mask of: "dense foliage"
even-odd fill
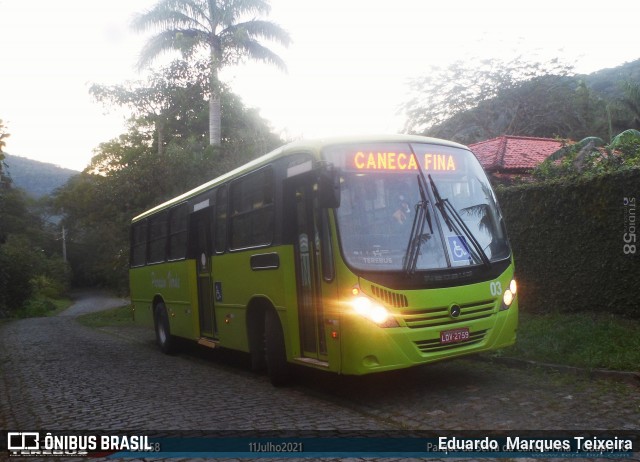
[[[47,297],[58,297],[66,290],[68,269],[60,256],[60,249],[56,241],[55,229],[42,218],[44,214],[38,209],[39,205],[26,197],[22,191],[13,187],[8,177],[3,174],[3,155],[4,140],[9,136],[0,120],[0,177],[3,181],[0,185],[0,317],[22,313],[27,308],[34,312],[45,311],[48,307]]]
[[[538,180],[549,180],[556,179],[575,180],[581,178],[616,172],[640,167],[640,131],[629,129],[619,134],[607,146],[601,138],[595,137],[588,137],[577,143],[566,146],[548,158],[533,170],[533,177]]]

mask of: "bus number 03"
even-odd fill
[[[502,287],[500,282],[499,281],[497,282],[491,282],[490,285],[490,292],[492,296],[498,296],[502,294]]]

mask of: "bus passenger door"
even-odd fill
[[[217,329],[214,308],[213,286],[211,270],[212,240],[212,220],[213,212],[211,207],[206,208],[191,214],[190,233],[191,233],[190,240],[192,244],[192,254],[196,261],[196,265],[198,297],[198,306],[200,326],[200,337],[217,338]]]
[[[335,286],[323,279],[321,251],[321,213],[327,212],[317,208],[315,196],[313,189],[314,179],[311,175],[303,175],[289,180],[286,194],[290,197],[289,210],[292,210],[291,223],[295,230],[293,237],[295,250],[299,324],[302,357],[328,363],[327,334],[325,327],[325,305],[322,301]]]

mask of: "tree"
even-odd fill
[[[68,232],[67,247],[69,261],[73,270],[74,284],[78,286],[105,286],[123,291],[127,290],[129,225],[131,218],[149,208],[186,191],[282,144],[282,140],[271,132],[268,123],[253,109],[246,108],[239,97],[222,86],[221,103],[226,115],[221,126],[225,147],[219,152],[211,147],[206,139],[207,113],[201,86],[200,96],[180,97],[187,86],[176,87],[152,80],[155,85],[129,86],[122,88],[107,88],[105,93],[112,102],[125,101],[133,110],[127,132],[99,146],[90,164],[81,175],[77,175],[56,192],[54,200],[57,210],[64,215],[64,225]],[[157,124],[151,123],[157,116],[169,114],[173,115],[164,119],[165,141],[162,156],[157,155]],[[165,105],[160,112],[157,106],[149,107],[148,88],[172,89],[168,94],[156,95]],[[170,80],[176,76],[162,73],[158,75]]]
[[[10,184],[10,179],[3,174],[4,168],[4,162],[5,156],[3,150],[6,145],[6,140],[10,135],[6,132],[6,128],[2,119],[0,119],[0,190],[8,188]]]
[[[60,257],[59,242],[55,242],[56,236],[51,231],[36,209],[34,201],[28,198],[24,192],[18,188],[0,189],[0,318],[17,314],[29,303],[33,309],[35,305],[42,305],[43,300],[35,300],[35,298],[45,296],[57,297],[66,289],[67,279],[66,267]],[[45,308],[51,304],[45,304]]]
[[[404,129],[413,132],[419,132],[442,123],[446,120],[477,107],[480,103],[491,100],[503,92],[517,87],[520,83],[545,75],[568,75],[570,68],[555,61],[549,64],[533,63],[517,58],[508,62],[492,59],[478,62],[458,61],[445,68],[432,66],[430,72],[423,76],[413,79],[409,85],[414,96],[403,106],[409,117]]]
[[[516,59],[508,62],[492,60],[479,62],[456,62],[447,69],[435,68],[426,76],[413,80],[410,85],[413,96],[404,106],[407,116],[406,131],[453,139],[467,144],[505,134],[551,137],[558,135],[579,139],[593,133],[605,137],[607,129],[607,118],[605,102],[595,95],[584,82],[571,75],[572,67],[555,61],[548,63],[532,63]]]
[[[632,81],[625,81],[621,84],[623,91],[623,96],[620,100],[621,105],[629,112],[630,126],[636,129],[640,129],[640,83]]]
[[[0,161],[4,160],[3,150],[6,145],[5,139],[10,136],[6,131],[6,128],[2,119],[0,119]],[[1,171],[1,166],[0,169]]]
[[[291,41],[287,32],[276,24],[265,20],[252,19],[247,21],[238,22],[249,14],[267,14],[270,9],[268,0],[161,0],[154,7],[141,15],[134,22],[134,27],[140,31],[161,29],[148,42],[142,52],[140,63],[141,67],[147,65],[164,51],[180,51],[184,57],[193,59],[203,49],[208,52],[209,78],[209,144],[218,146],[221,142],[221,87],[218,77],[219,70],[227,65],[236,63],[245,58],[253,59],[273,64],[282,69],[286,68],[283,60],[274,52],[260,43],[260,39],[277,42],[286,46]]]
[[[126,106],[133,111],[133,116],[140,125],[150,124],[155,131],[155,142],[158,155],[162,155],[167,144],[176,136],[188,136],[188,130],[180,131],[177,126],[183,127],[190,120],[204,107],[207,85],[205,71],[201,63],[192,68],[184,61],[175,61],[167,67],[151,75],[146,82],[129,82],[123,85],[105,86],[95,84],[90,87],[90,93],[100,102],[122,106]]]

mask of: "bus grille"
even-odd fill
[[[455,318],[450,317],[448,306],[417,310],[404,310],[400,312],[402,317],[408,328],[419,328],[443,326],[448,326],[471,321],[487,318],[493,315],[495,311],[495,304],[493,300],[484,301],[466,304],[460,304],[461,312],[459,316]]]
[[[488,329],[487,329],[470,333],[470,339],[461,342],[445,344],[441,344],[439,338],[428,340],[416,341],[415,343],[417,347],[421,352],[426,353],[450,350],[458,348],[462,346],[466,346],[482,342],[487,334]]]
[[[388,305],[393,307],[400,308],[408,307],[408,301],[405,295],[389,291],[373,285],[371,285],[371,289],[373,294],[378,298]]]

